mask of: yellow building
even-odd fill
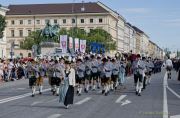
[[[123,36],[119,36],[118,29],[119,29],[123,30],[124,22],[124,18],[122,18],[119,14],[100,2],[92,2],[88,3],[74,3],[52,4],[43,4],[11,5],[8,7],[11,10],[7,12],[7,32],[6,30],[8,45],[7,43],[7,48],[9,51],[10,47],[10,45],[14,40],[15,44],[21,45],[19,44],[27,37],[30,32],[44,28],[47,22],[49,22],[52,24],[59,24],[61,28],[64,28],[69,29],[72,27],[77,27],[88,32],[92,29],[98,28],[102,28],[108,32],[112,35],[113,40],[117,41],[119,39],[121,41],[123,39],[120,39]],[[16,53],[16,54],[20,54],[20,50]],[[122,28],[120,28],[116,27],[118,26]],[[121,49],[120,46],[119,49]]]

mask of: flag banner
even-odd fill
[[[75,52],[79,52],[79,39],[77,38],[75,38]]]
[[[80,51],[81,53],[85,53],[86,51],[86,40],[80,40]]]
[[[67,51],[67,37],[68,39],[67,35],[60,35],[60,48],[62,49],[62,53],[66,53]]]
[[[69,49],[73,49],[73,38],[71,37],[69,37]]]

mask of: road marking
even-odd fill
[[[48,118],[58,118],[63,115],[61,114],[54,114],[47,117]]]
[[[25,90],[27,88],[17,88],[17,90]]]
[[[131,101],[127,100],[123,102],[122,102],[121,106],[122,106],[132,103]]]
[[[172,89],[168,86],[167,85],[167,89],[171,92],[178,98],[180,99],[180,95],[179,95]]]
[[[127,95],[121,95],[116,101],[115,103],[121,103],[122,101]]]
[[[34,102],[30,105],[32,106],[36,105],[40,103],[44,103],[41,101],[36,101],[38,102]]]
[[[27,97],[33,94],[31,93],[27,93],[25,94],[16,96],[7,98],[0,100],[0,104],[5,103],[11,101],[12,101],[23,98]],[[52,90],[50,88],[48,89],[43,90],[43,92],[46,92]],[[36,95],[38,92],[37,90]]]
[[[57,99],[53,99],[46,102],[46,103],[55,102],[53,101],[58,101],[59,98],[55,98]]]
[[[168,86],[167,79],[167,72],[166,72],[164,77],[163,86],[163,118],[168,118],[168,110],[167,97],[167,91],[166,87]]]
[[[180,115],[176,115],[174,116],[170,116],[170,118],[180,118]]]
[[[90,97],[86,97],[86,98],[74,104],[76,105],[80,105],[90,100],[92,98]]]

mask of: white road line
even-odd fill
[[[17,88],[17,90],[25,90],[27,88]]]
[[[180,118],[180,115],[176,115],[174,116],[170,116],[170,118]]]
[[[76,105],[80,105],[90,100],[92,98],[90,97],[86,97],[86,98],[74,104]]]
[[[53,101],[58,101],[59,98],[55,98],[57,99],[53,99],[46,102],[46,103],[55,102]]]
[[[5,103],[11,101],[12,101],[23,98],[27,97],[33,94],[31,93],[27,93],[25,94],[16,96],[7,98],[0,100],[0,104]],[[52,90],[50,88],[48,89],[43,90],[43,92],[46,92]],[[36,94],[38,93],[37,91]]]
[[[166,87],[168,86],[167,79],[167,72],[166,72],[164,77],[163,86],[163,118],[168,118],[168,110],[167,97],[167,91]]]
[[[37,101],[35,102],[34,102],[30,105],[33,106],[44,102],[40,101]]]
[[[127,95],[122,95],[114,102],[117,103],[121,103],[122,101]]]
[[[180,99],[180,95],[179,95],[172,89],[168,86],[167,85],[167,89],[171,92],[178,98]]]
[[[132,103],[131,101],[127,100],[125,101],[120,105],[122,106]]]
[[[54,114],[47,117],[48,118],[58,118],[63,115],[61,114]]]

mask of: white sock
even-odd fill
[[[40,88],[40,92],[42,92],[43,86],[38,87]]]
[[[57,87],[56,90],[56,94],[59,94],[59,87]]]
[[[36,89],[36,87],[34,85],[32,88],[32,94],[35,95]]]
[[[81,95],[82,88],[79,88],[79,92]]]
[[[112,90],[113,88],[114,90],[113,84],[110,85]]]
[[[96,89],[96,85],[94,83],[93,87],[94,91]]]

